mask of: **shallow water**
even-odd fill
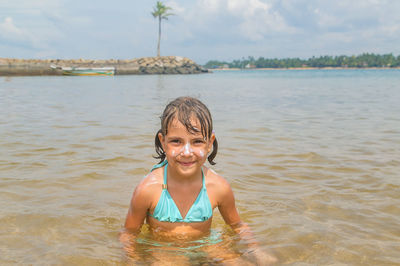
[[[159,122],[159,117],[166,103],[177,96],[188,95],[198,97],[208,105],[213,115],[216,134],[220,146],[214,169],[231,182],[242,219],[250,225],[263,250],[270,250],[279,258],[280,264],[299,265],[389,265],[400,264],[400,132],[400,70],[328,70],[278,71],[237,71],[198,75],[87,77],[0,77],[0,264],[125,264],[127,260],[118,238],[123,224],[133,188],[155,163],[153,141]],[[216,210],[211,236],[203,241],[218,240],[213,244],[236,250],[239,254],[245,250],[227,228]],[[177,257],[189,258],[189,263],[215,263],[221,260],[207,257],[199,246],[184,254],[182,247],[174,247],[171,252]],[[144,234],[140,247],[145,258],[152,243]],[[161,242],[161,249],[169,245]]]

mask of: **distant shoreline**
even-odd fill
[[[246,68],[223,68],[209,69],[209,71],[240,71],[259,70],[385,70],[396,69],[400,69],[400,67],[301,67],[299,68]]]
[[[253,69],[257,68],[278,69],[327,69],[332,69],[330,68],[339,69],[344,68],[355,69],[362,68],[360,69],[391,68],[396,68],[400,67],[400,55],[394,56],[392,53],[388,54],[383,54],[363,53],[363,54],[347,56],[345,55],[338,55],[334,56],[330,55],[323,55],[318,57],[314,56],[307,59],[302,59],[297,57],[291,58],[268,58],[260,57],[256,59],[252,55],[247,58],[237,59],[229,62],[225,61],[211,60],[207,62],[204,66],[208,68],[242,68]]]

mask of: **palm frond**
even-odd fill
[[[155,7],[153,7],[153,12],[151,12],[151,13],[154,18],[158,17],[162,19],[168,20],[168,17],[176,14],[171,13],[167,12],[173,9],[172,8],[164,5],[162,2],[158,1]]]

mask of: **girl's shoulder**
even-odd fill
[[[211,202],[214,202],[214,206],[221,206],[230,200],[234,200],[233,193],[233,192],[229,183],[225,178],[218,174],[216,172],[209,168],[205,168],[204,171],[206,188]]]
[[[230,190],[230,185],[226,179],[220,175],[210,168],[206,167],[204,167],[204,173],[206,181],[206,187],[209,188],[209,187],[212,188],[222,191],[226,190]]]
[[[162,189],[163,179],[163,172],[162,168],[157,168],[159,169],[155,169],[147,174],[140,182],[135,189],[137,193],[139,193],[143,195],[150,195],[148,196],[154,195],[154,193]]]

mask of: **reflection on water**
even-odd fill
[[[213,115],[216,133],[220,146],[214,169],[231,182],[242,219],[250,225],[263,250],[275,252],[282,264],[329,264],[388,265],[399,264],[400,184],[398,177],[400,170],[400,76],[398,70],[314,71],[265,71],[221,72],[204,75],[85,77],[17,77],[0,79],[0,264],[125,264],[127,259],[119,238],[133,188],[155,163],[153,141],[159,126],[158,118],[167,102],[179,95],[197,96],[208,105]],[[191,263],[218,263],[239,255],[243,263],[255,262],[245,254],[245,247],[226,226],[216,210],[211,235],[195,242],[173,243],[154,240],[144,231],[137,245],[140,259],[145,263],[160,260],[167,252],[174,262],[181,260]],[[230,258],[219,255],[230,254]]]
[[[232,263],[236,265],[253,265],[257,263],[257,259],[254,255],[254,249],[249,249],[246,243],[235,233],[229,228],[221,224],[221,228],[217,229],[212,229],[210,233],[198,239],[186,239],[181,236],[178,238],[162,238],[152,235],[146,224],[142,229],[141,233],[136,237],[125,231],[122,231],[120,239],[124,246],[125,254],[125,261],[128,263],[148,265],[154,263],[166,264],[171,263],[181,265],[185,264],[190,265],[226,263]]]
[[[221,256],[236,254],[236,257],[241,256],[233,251],[229,252],[224,248],[228,245],[233,246],[234,235],[226,233],[222,236],[222,232],[213,229],[210,234],[199,239],[173,239],[175,240],[167,239],[163,240],[158,238],[154,238],[144,225],[142,232],[133,242],[126,245],[126,251],[127,260],[133,262],[138,263],[149,264],[155,261],[162,262],[169,261],[174,262],[181,261],[187,263],[200,263],[211,262],[221,260]],[[212,257],[212,255],[218,255],[210,250],[219,250],[220,255]]]

